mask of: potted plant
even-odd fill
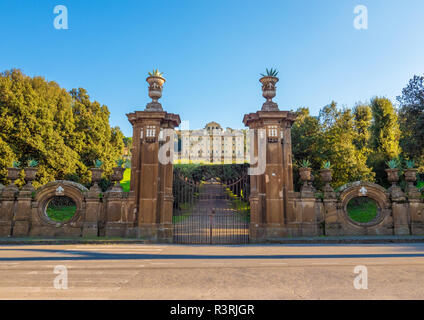
[[[399,162],[397,159],[393,159],[391,160],[386,162],[386,163],[389,168],[385,170],[388,176],[388,181],[394,185],[399,181]]]
[[[417,169],[413,168],[415,167],[415,162],[412,160],[408,160],[404,163],[406,164],[406,169],[404,170],[405,174],[405,180],[408,182],[415,182],[417,179],[416,174],[417,176]]]
[[[120,186],[120,182],[123,178],[123,175],[126,168],[122,166],[124,166],[125,162],[123,159],[120,159],[116,161],[117,167],[114,167],[113,169],[113,173],[111,177],[111,181],[115,183],[115,186]]]
[[[417,172],[418,170],[414,168],[416,163],[412,160],[408,160],[404,163],[406,164],[406,168],[404,171],[405,175],[405,179],[407,183],[406,189],[409,197],[414,198],[420,198],[421,194],[419,190],[414,184],[417,179]]]
[[[152,72],[148,72],[149,77],[146,78],[147,83],[148,81],[149,87],[149,96],[152,100],[152,102],[148,103],[146,107],[146,110],[153,111],[162,111],[162,105],[157,100],[161,98],[163,85],[166,81],[163,77],[163,73],[159,72],[158,68]]]
[[[92,176],[91,179],[94,184],[93,187],[96,189],[98,189],[98,182],[100,182],[102,173],[104,171],[99,167],[101,167],[103,163],[100,160],[96,159],[98,160],[93,161],[94,165],[94,167],[89,170],[92,172]]]
[[[27,166],[24,170],[25,174],[25,180],[27,184],[26,185],[24,188],[27,189],[33,189],[32,185],[32,181],[34,181],[36,177],[36,174],[38,170],[37,165],[38,167],[38,161],[34,160],[35,159],[32,159],[28,160]]]
[[[261,76],[260,81],[262,85],[263,96],[266,100],[262,107],[262,111],[279,111],[277,103],[273,102],[272,100],[276,95],[276,84],[279,80],[277,77],[278,73],[277,70],[271,68],[270,70],[266,69],[266,74],[261,74],[262,78]]]
[[[329,161],[325,161],[327,162],[324,162],[321,171],[320,169],[321,179],[322,181],[327,184],[332,181],[332,173],[331,164]]]
[[[13,161],[12,166],[12,167],[7,168],[8,173],[7,174],[7,178],[12,181],[11,182],[12,185],[15,185],[15,181],[19,178],[19,174],[21,170],[20,166],[21,166],[20,162],[18,161]]]
[[[311,164],[309,160],[304,159],[299,163],[300,169],[299,167],[299,172],[301,180],[304,184],[311,180]]]

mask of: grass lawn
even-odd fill
[[[120,182],[120,183],[122,187],[124,192],[129,192],[130,190],[130,182],[131,170],[130,168],[126,168],[124,172],[123,178]]]
[[[50,219],[57,222],[63,222],[71,219],[74,215],[76,211],[76,206],[74,205],[72,206],[48,206],[46,213],[49,219]]]
[[[357,222],[366,223],[371,221],[376,218],[378,211],[377,203],[369,198],[365,197],[363,198],[357,198],[353,199],[348,203],[347,208],[348,214],[351,219]]]
[[[172,219],[173,221],[173,223],[179,223],[183,221],[187,218],[192,214],[192,210],[193,204],[191,205],[188,203],[181,203],[180,206],[181,211],[182,209],[182,214],[177,215],[173,215]]]

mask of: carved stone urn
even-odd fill
[[[163,85],[164,84],[166,80],[162,77],[158,76],[150,76],[146,78],[146,80],[149,85],[149,96],[152,100],[152,102],[148,103],[146,106],[146,111],[163,111],[162,106],[157,100],[161,98]]]
[[[417,179],[416,175],[418,170],[416,169],[405,169],[404,174],[405,172],[405,179],[407,182],[411,182],[414,183]]]
[[[407,183],[407,185],[406,189],[409,197],[416,198],[420,198],[421,194],[419,190],[414,184],[416,182],[417,178],[417,171],[419,170],[415,169],[411,168],[412,169],[405,169],[404,173],[405,175],[405,179]]]
[[[321,169],[320,171],[321,179],[323,182],[327,184],[332,181],[332,169]]]
[[[16,184],[15,186],[15,181],[19,178],[19,174],[21,170],[22,169],[18,168],[10,167],[11,168],[7,168],[8,174],[7,172],[7,177],[10,181],[11,179],[11,183],[8,187],[8,189],[17,189]]]
[[[34,167],[28,167],[24,169],[25,174],[25,178],[26,184],[23,189],[31,191],[35,190],[34,189],[32,185],[32,180],[33,182],[36,178],[36,174],[38,170],[38,168]]]
[[[397,184],[399,180],[399,169],[395,168],[397,169],[385,169],[386,172],[388,176],[388,180],[392,185],[389,189],[392,199],[402,199],[402,201],[405,197],[405,195],[402,190]]]
[[[272,101],[272,100],[276,95],[276,84],[279,80],[277,77],[273,76],[263,76],[259,81],[261,82],[262,86],[263,96],[266,100],[262,107],[262,111],[278,111],[278,104]]]
[[[396,184],[399,180],[399,170],[397,169],[385,169],[385,173],[386,172],[388,177],[388,181],[392,184],[392,186],[396,185]]]
[[[100,189],[99,185],[97,184],[100,182],[103,169],[99,168],[91,168],[90,170],[92,173],[91,181],[93,182],[93,186],[89,189],[95,191],[99,191]]]
[[[301,167],[300,169],[299,167],[299,172],[301,181],[305,183],[304,184],[311,180],[311,168],[307,168]]]
[[[120,182],[123,178],[125,168],[119,167],[114,167],[113,169],[113,173],[111,177],[111,181],[113,182],[113,186],[111,189],[111,190],[118,191],[122,191],[122,187],[120,184]]]
[[[332,180],[332,174],[333,170],[331,169],[321,169],[320,172],[321,177],[321,181],[325,184],[323,189],[324,193],[324,196],[327,198],[331,197],[330,198],[335,196],[334,191],[330,184],[330,183]]]

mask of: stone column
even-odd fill
[[[97,237],[99,234],[99,226],[98,224],[100,216],[101,208],[102,210],[101,203],[100,194],[99,190],[94,189],[89,191],[85,193],[85,200],[86,204],[85,217],[83,224],[83,228],[82,233],[83,237]]]
[[[388,176],[388,180],[393,184],[388,190],[390,193],[392,204],[392,210],[394,226],[394,235],[410,235],[410,221],[409,217],[408,206],[405,194],[397,184],[399,180],[399,174],[398,169],[386,169]]]
[[[32,191],[23,189],[18,193],[16,208],[13,221],[13,231],[12,235],[15,237],[23,237],[28,235],[30,226],[30,222],[32,206]]]
[[[254,141],[250,144],[253,149],[253,158],[251,154],[251,171],[251,241],[256,242],[265,241],[269,238],[282,237],[286,235],[286,219],[288,207],[288,196],[293,192],[292,169],[291,134],[291,127],[296,118],[292,112],[278,110],[278,105],[269,98],[275,96],[275,84],[279,78],[271,77],[265,77],[260,80],[263,85],[263,94],[267,99],[261,110],[255,113],[246,114],[243,120],[244,124],[254,131]]]
[[[159,153],[168,148],[173,150],[173,129],[181,123],[178,115],[165,112],[157,101],[159,93],[161,95],[162,86],[165,81],[162,77],[149,77],[149,95],[153,101],[149,103],[144,111],[136,111],[126,115],[133,127],[133,145],[129,207],[136,213],[136,220],[134,224],[135,234],[139,237],[158,242],[172,242],[172,181],[173,177],[172,168],[172,158],[159,160]],[[169,156],[169,152],[165,152],[165,155],[161,158]]]
[[[2,189],[1,197],[0,216],[0,237],[7,237],[12,235],[13,223],[15,210],[15,206],[16,198],[19,192],[19,190],[14,182],[18,179],[20,170],[16,168],[8,168],[8,179],[12,181],[9,185]]]
[[[410,219],[411,233],[413,235],[424,235],[424,202],[421,196],[421,192],[419,190],[415,185],[417,178],[417,169],[405,169],[405,179],[407,183],[406,192],[407,190],[408,206],[408,211]]]

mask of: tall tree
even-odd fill
[[[73,90],[71,94],[54,82],[49,82],[40,76],[32,78],[25,75],[19,70],[13,70],[0,73],[0,181],[4,182],[6,174],[5,168],[11,165],[12,160],[19,160],[24,166],[29,159],[33,158],[39,162],[39,168],[35,187],[56,179],[63,179],[76,174],[79,182],[89,182],[88,167],[92,166],[92,159],[99,159],[105,163],[105,168],[109,173],[114,161],[122,155],[123,143],[123,136],[119,128],[109,128],[109,112],[105,106],[101,106],[96,102],[91,103],[85,89]]]
[[[402,95],[396,98],[400,104],[399,115],[399,121],[401,132],[400,144],[405,155],[407,157],[415,160],[420,167],[420,171],[424,171],[424,76],[417,76],[415,75],[409,82],[407,86],[402,91]]]
[[[115,160],[121,157],[123,153],[124,144],[123,139],[124,137],[119,128],[111,128],[109,125],[109,117],[110,113],[106,105],[101,106],[97,101],[91,102],[85,89],[80,88],[71,90],[70,94],[72,98],[72,109],[74,114],[75,124],[75,130],[73,136],[71,145],[79,154],[84,167],[78,168],[78,174],[82,177],[84,181],[88,180],[89,175],[87,172],[88,168],[91,167],[96,159],[100,159],[103,163],[103,167],[106,173],[111,173],[112,167],[115,166]]]
[[[327,156],[323,161],[330,161],[333,168],[333,183],[336,188],[349,182],[358,180],[369,181],[373,181],[374,175],[371,169],[367,166],[366,162],[367,158],[362,149],[358,149],[355,143],[357,137],[357,133],[355,129],[355,118],[352,110],[347,108],[339,111],[334,101],[331,105],[323,108],[320,113],[320,119],[324,126],[325,147]]]
[[[370,129],[372,122],[372,111],[369,105],[359,104],[353,109],[354,119],[354,125],[356,136],[355,134],[354,143],[357,149],[361,151],[367,158],[371,151],[369,146],[371,134]]]
[[[297,119],[292,128],[292,147],[294,163],[294,180],[296,189],[298,190],[301,184],[299,180],[298,169],[298,164],[301,160],[306,159],[310,161],[315,173],[319,170],[322,161],[324,157],[323,152],[324,139],[318,117],[311,116],[308,108],[300,108],[296,111]]]
[[[372,152],[369,158],[369,163],[373,168],[376,174],[377,183],[387,185],[386,175],[384,171],[385,167],[385,162],[390,159],[399,157],[401,150],[399,144],[400,132],[396,110],[394,108],[392,103],[389,99],[375,97],[371,102],[371,108],[373,116],[373,122],[371,128],[371,141]]]

